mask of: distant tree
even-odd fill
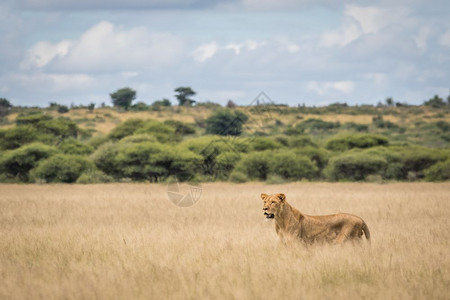
[[[152,104],[152,106],[165,107],[170,107],[172,105],[170,101],[171,100],[169,100],[165,98],[163,98],[163,99],[155,101]]]
[[[396,102],[395,105],[397,107],[405,107],[409,105],[406,103]]]
[[[93,111],[95,107],[95,103],[90,103],[87,107],[90,112],[92,112]]]
[[[114,106],[123,108],[127,111],[131,105],[132,101],[135,100],[136,96],[136,91],[132,89],[127,87],[128,88],[123,88],[118,90],[115,92],[110,94],[111,99]]]
[[[192,104],[196,102],[196,101],[189,98],[190,97],[195,95],[197,93],[194,91],[189,87],[179,87],[174,90],[177,94],[174,96],[176,97],[178,101],[180,106],[185,106],[183,105],[192,106]]]
[[[229,100],[228,101],[226,107],[229,108],[233,108],[237,106],[231,99]]]
[[[149,106],[143,102],[139,102],[131,106],[131,110],[138,111],[145,111],[149,109]]]
[[[209,101],[205,101],[207,102],[197,102],[196,105],[198,107],[204,107],[210,109],[214,109],[212,110],[223,107],[218,103],[213,102]]]
[[[241,134],[243,125],[248,119],[248,116],[243,113],[239,111],[233,111],[229,109],[221,109],[218,110],[206,120],[206,133],[210,134],[225,135],[230,135],[237,136]]]
[[[394,105],[394,101],[392,97],[390,97],[385,100],[387,106],[392,106]]]
[[[437,95],[435,95],[435,96],[427,101],[424,102],[424,105],[433,107],[434,108],[441,108],[445,106],[446,105],[443,99],[441,98]]]
[[[9,111],[12,106],[10,102],[8,100],[4,98],[0,98],[0,118],[1,118],[9,114]]]
[[[66,113],[70,110],[69,109],[66,105],[59,105],[57,110],[59,114],[60,113]]]

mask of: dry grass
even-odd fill
[[[208,118],[214,111],[214,109],[203,107],[175,107],[162,111],[135,111],[121,112],[108,107],[104,108],[96,108],[93,112],[82,108],[72,109],[67,113],[61,114],[54,110],[47,110],[45,113],[57,118],[62,116],[75,120],[80,118],[92,121],[89,125],[85,122],[81,122],[77,125],[84,129],[94,129],[100,134],[107,134],[116,127],[118,123],[133,118],[150,119],[161,121],[174,119],[189,123],[195,123],[195,121]],[[371,124],[374,115],[361,113],[356,115],[348,114],[331,113],[318,115],[314,114],[303,114],[299,113],[285,114],[281,114],[277,112],[265,113],[262,115],[255,115],[249,107],[239,107],[238,109],[251,116],[250,121],[245,125],[251,129],[251,131],[260,130],[261,125],[273,124],[276,120],[280,120],[287,125],[294,125],[307,119],[314,118],[330,122],[339,122],[343,124],[348,122],[352,122],[362,124]],[[417,114],[404,112],[399,115],[383,115],[383,119],[404,126],[412,127],[417,121],[426,122],[435,122],[439,120],[448,120],[448,116],[440,117],[436,117],[436,110],[427,107],[423,107],[423,111]],[[0,129],[6,129],[14,126],[14,121],[19,114],[13,113],[7,116],[8,123],[0,124]],[[97,122],[96,117],[104,118],[103,122]],[[305,119],[297,119],[299,115]],[[403,112],[400,109],[396,112]],[[263,124],[255,124],[261,122]]]
[[[88,185],[0,185],[0,268],[1,272],[0,299],[93,299],[156,299],[219,299],[223,298],[252,299],[374,299],[448,299],[450,280],[450,184],[400,183],[386,185],[305,183],[278,185],[253,184],[237,185],[219,183],[203,185],[202,198],[194,207],[180,209],[167,200],[165,185],[132,184]],[[289,202],[307,214],[325,214],[342,211],[360,215],[368,223],[372,236],[372,244],[304,247],[300,245],[289,248],[277,243],[273,223],[265,221],[262,214],[262,201],[258,198],[261,192],[285,192]]]

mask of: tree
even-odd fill
[[[229,108],[235,108],[237,106],[231,99],[229,100],[228,101],[226,107]]]
[[[393,106],[394,104],[393,98],[391,97],[390,97],[385,100],[388,107],[389,106]]]
[[[163,99],[155,101],[152,104],[152,106],[159,106],[170,107],[171,105],[171,103],[169,99],[163,98]]]
[[[424,105],[433,107],[434,108],[441,108],[445,106],[445,104],[444,100],[437,95],[434,96],[434,97],[425,102],[424,101]]]
[[[197,101],[190,99],[188,98],[192,96],[193,96],[197,93],[194,91],[189,87],[178,87],[178,88],[174,90],[177,94],[175,96],[179,102],[179,105],[182,106],[186,105],[189,106],[193,106],[191,105]]]
[[[4,98],[0,98],[0,118],[1,118],[9,114],[9,111],[12,106],[10,102],[8,100]]]
[[[162,107],[170,107],[172,105],[169,99],[163,98],[163,99],[155,101],[151,104],[152,109],[155,111],[160,111]]]
[[[61,114],[69,112],[69,108],[65,105],[59,105],[58,110],[57,108],[58,113],[62,113]]]
[[[211,116],[206,120],[206,133],[210,134],[225,135],[230,135],[237,136],[241,134],[243,125],[248,119],[248,116],[243,113],[239,111],[234,111],[230,109],[219,109]]]
[[[33,169],[30,173],[31,177],[35,179],[45,180],[45,182],[60,182],[71,183],[75,182],[82,173],[95,170],[95,166],[93,162],[87,158],[82,156],[74,155],[56,154],[46,159],[39,163],[37,167]]]
[[[27,182],[29,179],[29,171],[37,166],[39,161],[47,158],[54,154],[57,151],[53,147],[45,145],[41,143],[33,143],[21,147],[15,150],[7,151],[4,156],[0,160],[0,170],[8,177],[19,179],[24,182]]]
[[[87,107],[90,112],[92,112],[93,111],[95,107],[95,103],[93,103],[91,102]]]
[[[132,101],[136,99],[136,91],[132,90],[133,89],[126,87],[128,88],[123,88],[118,90],[115,92],[110,94],[110,96],[114,106],[123,108],[127,111],[131,105]]]

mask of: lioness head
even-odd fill
[[[278,216],[280,212],[283,204],[284,204],[286,197],[284,194],[280,193],[269,195],[263,193],[262,192],[261,197],[264,202],[263,210],[265,215],[267,219],[274,219],[277,214]]]

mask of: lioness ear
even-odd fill
[[[262,200],[265,200],[265,197],[266,199],[268,195],[264,193],[262,193],[261,196]]]
[[[283,193],[279,193],[278,196],[278,198],[282,201],[280,202],[284,202],[286,198],[286,197]]]

